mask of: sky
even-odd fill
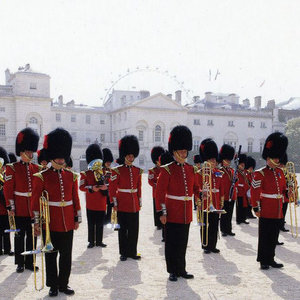
[[[177,89],[184,90],[183,103],[191,102],[192,96],[198,95],[202,98],[207,91],[219,93],[237,93],[241,100],[249,98],[252,103],[255,96],[261,95],[263,104],[272,99],[281,102],[300,95],[300,2],[296,0],[173,0],[43,0],[1,0],[0,5],[0,84],[5,84],[4,72],[8,67],[12,73],[29,62],[33,70],[51,75],[51,97],[56,100],[62,94],[66,102],[74,99],[76,103],[99,106],[107,99],[107,91],[113,88],[117,89],[148,90],[153,94],[159,92],[174,94]]]

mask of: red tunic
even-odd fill
[[[148,182],[151,187],[152,185],[152,195],[155,200],[156,191],[156,187],[158,178],[160,172],[160,168],[157,166],[153,167],[155,168],[149,169],[148,174]]]
[[[222,166],[220,169],[223,173],[222,179],[222,183],[224,192],[224,201],[229,201],[230,188],[231,188],[234,172],[233,168],[229,167]],[[237,194],[237,190],[238,180],[235,184],[231,200],[236,200]]]
[[[238,170],[238,175],[237,192],[237,196],[243,198],[243,207],[248,207],[247,196],[247,190],[248,190],[250,186],[248,184],[246,175],[246,171],[244,171]]]
[[[22,161],[11,164],[7,164],[6,167],[5,179],[4,188],[4,194],[6,201],[6,206],[12,208],[10,209],[15,210],[15,215],[23,217],[31,217],[31,206],[30,202],[31,200],[32,188],[33,174],[39,172],[39,166],[35,164],[31,163],[26,163]]]
[[[48,191],[49,198],[50,220],[50,231],[63,232],[74,230],[75,221],[81,222],[81,213],[80,202],[78,194],[78,183],[77,181],[78,175],[70,170],[64,169],[58,171],[52,168],[36,173],[34,177],[32,202],[31,206],[34,216],[39,215],[39,200],[44,190]],[[64,201],[65,206],[61,206]]]
[[[254,208],[260,207],[260,217],[264,218],[268,218],[277,219],[283,218],[282,207],[284,200],[284,195],[286,191],[286,181],[282,170],[278,168],[272,169],[267,166],[263,168],[254,172],[251,188],[251,203]]]
[[[111,202],[113,201],[118,211],[123,212],[138,212],[140,209],[142,204],[141,201],[141,191],[142,177],[143,170],[137,167],[133,166],[124,165],[120,165],[112,169],[112,172],[109,184],[109,193]]]
[[[90,170],[89,170],[85,172],[81,172],[80,185],[80,190],[84,192],[85,192],[86,198],[86,208],[90,210],[101,211],[106,211],[107,197],[108,196],[103,195],[101,191],[101,190],[97,192],[91,192],[93,186],[99,185],[96,181],[94,174],[94,172]]]
[[[176,162],[172,162],[169,164],[165,165],[160,168],[160,175],[159,175],[156,189],[157,207],[157,211],[166,211],[167,215],[167,222],[185,224],[192,222],[192,213],[193,209],[192,198],[195,193],[199,198],[199,187],[197,178],[194,167],[186,163],[184,164],[180,164]]]

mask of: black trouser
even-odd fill
[[[246,218],[247,208],[243,207],[243,197],[237,197],[236,214],[236,223],[242,223],[246,221]]]
[[[10,228],[8,219],[8,215],[0,215],[0,254],[2,254],[2,248],[4,252],[4,254],[9,254],[11,250],[10,235],[10,233],[4,233],[4,229],[5,230]]]
[[[258,250],[257,261],[262,263],[266,265],[270,264],[274,261],[276,244],[277,244],[281,219],[277,219],[261,218],[260,216],[259,221],[259,229],[258,246]]]
[[[165,227],[165,256],[167,268],[167,273],[173,273],[177,275],[185,274],[186,270],[186,263],[185,259],[188,240],[189,230],[190,224],[183,224],[166,222]]]
[[[96,245],[101,245],[103,238],[103,226],[105,214],[105,211],[99,211],[91,210],[87,209],[87,213],[88,231],[88,242],[94,244],[96,241]]]
[[[162,228],[163,226],[160,220],[160,213],[156,211],[155,198],[153,198],[153,211],[154,221],[154,225],[158,227],[158,228]]]
[[[105,217],[104,224],[107,224],[111,223],[111,213],[113,205],[113,203],[110,203],[110,198],[108,194],[107,199],[107,209]]]
[[[117,212],[118,221],[120,228],[118,232],[119,246],[119,254],[128,257],[132,257],[137,255],[137,248],[139,228],[139,212],[133,213],[125,212]]]
[[[46,268],[46,285],[49,287],[55,287],[63,289],[67,287],[69,281],[69,277],[71,272],[72,258],[73,230],[66,232],[50,232],[51,240],[55,250],[54,252],[45,254]],[[59,273],[57,267],[57,258],[58,252],[60,256],[59,259]]]
[[[31,218],[29,217],[15,217],[16,228],[21,230],[19,232],[15,234],[14,238],[15,248],[15,262],[18,266],[22,266],[29,267],[29,268],[33,266],[33,256],[31,255],[21,255],[21,253],[25,251],[24,245],[25,246],[26,244],[26,251],[29,251],[33,249],[33,242],[32,231]],[[35,239],[35,247],[36,245],[36,237]]]
[[[200,229],[200,235],[202,243],[202,248],[208,250],[212,250],[216,248],[218,231],[219,221],[219,214],[215,213],[208,213],[208,225],[209,223],[208,230],[208,243],[206,238],[207,232],[207,212],[204,212],[204,224],[203,229],[201,226]],[[203,230],[203,240],[202,237],[202,228]]]
[[[283,229],[284,229],[285,225],[284,226],[285,222],[285,218],[287,210],[288,204],[288,202],[284,202],[283,205],[282,209],[283,213],[283,218],[281,220],[280,226],[280,230]]]
[[[234,208],[234,205],[235,201],[224,201],[224,206],[223,208],[226,212],[226,214],[222,214],[221,216],[220,223],[220,228],[222,233],[227,233],[227,234],[232,232],[232,216]]]

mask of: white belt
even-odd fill
[[[49,206],[63,207],[72,205],[73,203],[73,201],[71,200],[69,201],[60,201],[56,202],[54,201],[50,201],[48,202]]]
[[[245,185],[243,184],[238,184],[238,186],[243,187]]]
[[[135,189],[122,189],[118,188],[119,193],[120,192],[129,193],[135,193],[139,190]]]
[[[215,193],[220,192],[218,191],[220,190],[215,188],[211,190],[214,194]],[[207,189],[203,189],[203,192],[209,192],[209,190]]]
[[[283,195],[279,194],[269,194],[261,193],[261,196],[267,198],[276,199],[280,199],[284,196]]]
[[[186,196],[182,196],[168,195],[167,193],[166,197],[170,199],[179,200],[187,201],[192,200],[192,197]]]
[[[30,192],[21,192],[15,191],[14,194],[20,196],[27,197],[31,197],[32,195],[32,193]]]

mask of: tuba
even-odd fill
[[[298,193],[298,188],[296,175],[295,171],[295,167],[293,162],[287,162],[286,167],[286,175],[288,191],[289,199],[290,220],[291,222],[291,231],[292,237],[296,238],[298,237],[298,233],[297,212],[297,207],[299,206]]]

